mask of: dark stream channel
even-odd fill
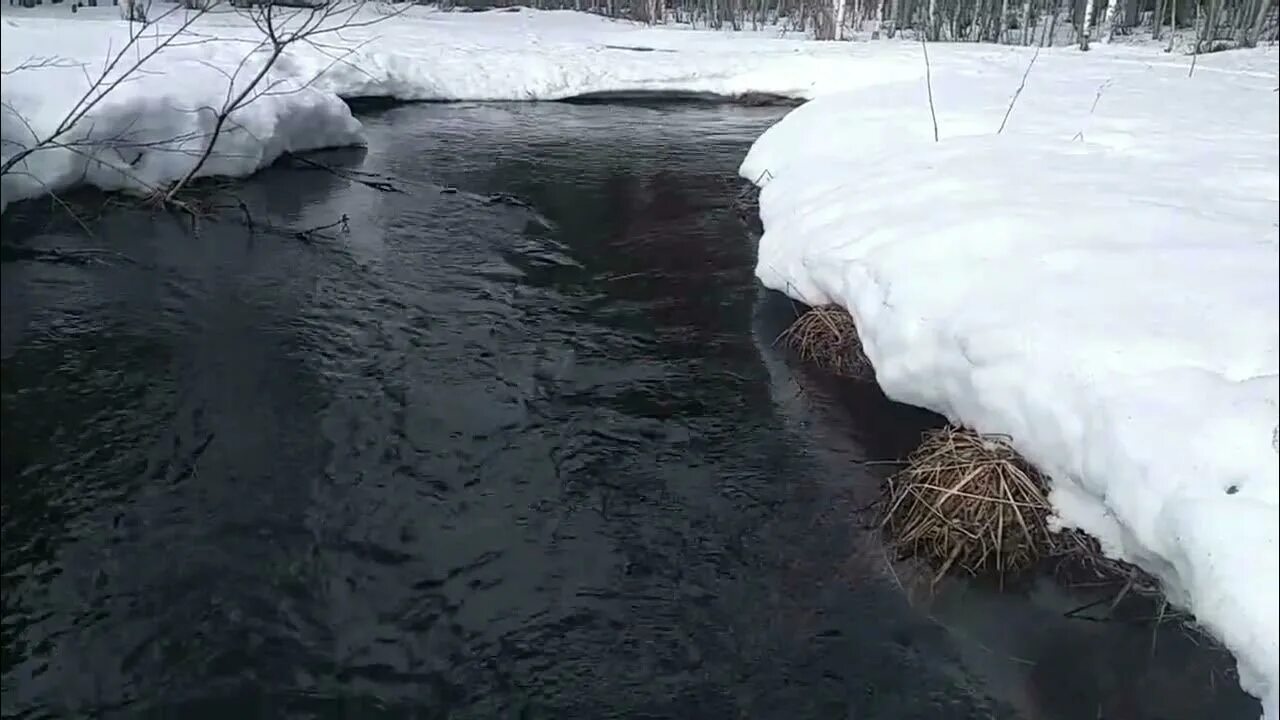
[[[366,113],[370,149],[320,154],[323,161],[384,175],[405,192],[383,193],[316,169],[273,167],[237,189],[260,223],[307,229],[348,216],[350,229],[304,239],[247,230],[231,220],[206,224],[197,237],[173,221],[130,208],[104,214],[94,241],[69,228],[41,231],[32,206],[5,215],[4,243],[27,249],[110,248],[83,264],[10,259],[2,264],[3,504],[3,717],[691,719],[1104,718],[1154,720],[1257,718],[1257,703],[1239,693],[1219,651],[1196,645],[1178,630],[1062,618],[1076,601],[1046,582],[1006,595],[970,583],[946,582],[930,600],[903,590],[905,565],[890,567],[878,536],[853,509],[873,497],[884,467],[858,467],[856,459],[901,457],[931,417],[887,402],[874,389],[840,386],[794,366],[771,344],[792,310],[753,281],[754,244],[732,208],[734,171],[752,139],[784,112],[777,107],[545,105],[418,105]]]

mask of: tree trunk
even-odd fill
[[[1085,51],[1089,51],[1090,34],[1095,12],[1095,8],[1096,0],[1086,0],[1084,17],[1082,25],[1080,29],[1080,50]]]
[[[1105,29],[1104,41],[1109,43],[1113,40],[1119,7],[1117,0],[1107,0],[1106,13],[1104,17]]]
[[[1048,22],[1042,31],[1041,47],[1047,46],[1052,47],[1055,41],[1056,25],[1058,17],[1061,13],[1061,9],[1051,4],[1049,8],[1051,12]]]
[[[843,32],[844,18],[846,10],[846,4],[845,0],[832,0],[832,20],[833,26],[831,39],[839,41],[843,39]]]
[[[1246,41],[1248,46],[1252,47],[1258,43],[1268,15],[1272,2],[1271,0],[1261,0],[1258,10],[1248,34]]]
[[[1217,0],[1208,0],[1207,8],[1202,7],[1196,9],[1196,13],[1201,19],[1201,28],[1196,43],[1196,53],[1203,53],[1206,42],[1213,50],[1213,42],[1217,37]]]
[[[1177,29],[1177,9],[1179,0],[1169,0],[1171,9],[1170,12],[1170,29],[1169,40],[1166,52],[1171,54],[1173,47]]]
[[[1144,8],[1139,0],[1125,0],[1121,21],[1121,27],[1132,28],[1138,27],[1141,23]]]
[[[1201,52],[1205,39],[1207,38],[1209,26],[1207,14],[1201,1],[1197,0],[1195,11],[1195,18],[1193,19],[1192,28],[1194,35],[1193,57]]]

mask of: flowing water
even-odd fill
[[[276,167],[234,189],[245,206],[199,228],[133,208],[104,213],[91,240],[69,226],[42,229],[37,206],[6,215],[0,350],[3,355],[3,713],[5,717],[344,718],[1145,718],[1256,717],[1256,706],[1215,669],[1222,664],[1179,634],[1063,619],[1055,601],[958,584],[928,601],[912,595],[857,508],[873,496],[884,468],[854,461],[901,456],[932,417],[885,401],[874,389],[837,386],[793,370],[773,341],[792,309],[753,282],[753,243],[733,207],[735,167],[753,138],[782,114],[778,108],[529,104],[412,106],[366,113],[370,149],[318,154],[324,164],[378,174],[400,190],[389,193],[312,166]]]

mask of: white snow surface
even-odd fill
[[[912,42],[818,43],[770,31],[735,33],[644,26],[580,13],[535,11],[447,13],[416,7],[387,21],[324,36],[318,44],[293,44],[262,84],[272,90],[232,116],[231,132],[223,132],[203,175],[245,176],[273,162],[283,152],[361,143],[361,128],[341,98],[386,97],[407,100],[552,100],[599,92],[674,91],[722,94],[767,93],[804,99],[870,86],[904,87],[920,78],[919,47]],[[185,175],[210,137],[215,111],[227,100],[228,77],[248,54],[252,56],[237,76],[241,87],[263,60],[252,48],[262,35],[240,13],[214,11],[196,21],[182,46],[167,48],[144,64],[144,71],[117,87],[54,147],[40,150],[0,181],[0,205],[79,184],[146,192]],[[120,20],[118,7],[82,8],[73,15],[66,4],[33,9],[5,8],[0,26],[0,65],[4,70],[0,157],[6,158],[50,133],[76,104],[107,58],[127,42],[131,24]],[[990,71],[1002,82],[976,86],[993,102],[1007,90],[1007,69],[1024,61],[1027,54],[989,46],[937,46],[937,64],[978,74]],[[1085,59],[1054,51],[1066,70],[1104,54],[1120,63],[1186,66],[1185,58],[1117,47],[1102,48]],[[188,16],[176,9],[148,32],[161,35]],[[363,23],[391,11],[371,5],[356,19]],[[139,41],[131,58],[156,46],[154,36]],[[158,1],[150,3],[152,17],[176,6]],[[43,58],[56,66],[21,69],[22,64]],[[1265,58],[1257,60],[1259,74],[1267,73]],[[954,118],[945,124],[952,133],[960,127]],[[1202,73],[1215,72],[1206,58]]]
[[[929,46],[939,142],[935,142],[920,45],[911,42],[817,43],[762,33],[735,34],[640,26],[567,12],[442,13],[416,8],[394,20],[289,50],[267,78],[273,91],[235,114],[204,175],[247,176],[286,152],[361,143],[361,128],[343,98],[388,97],[409,100],[550,100],[597,92],[682,91],[723,94],[766,93],[811,99],[759,138],[740,173],[763,187],[758,275],[766,285],[809,303],[839,302],[852,312],[881,386],[898,400],[930,408],[979,431],[1004,434],[1054,481],[1053,500],[1061,522],[1097,535],[1108,551],[1158,574],[1170,597],[1236,654],[1243,687],[1262,699],[1266,718],[1277,720],[1280,466],[1277,462],[1280,172],[1275,48],[1204,56],[1187,78],[1189,59],[1142,48],[1098,45],[1089,53],[962,44]],[[194,28],[204,41],[165,50],[112,92],[56,147],[40,150],[0,181],[0,205],[80,184],[145,192],[181,177],[196,163],[234,71],[258,36],[244,19],[230,12],[204,16]],[[85,9],[74,15],[8,10],[0,23],[3,158],[53,131],[130,29],[113,8]],[[1004,133],[995,132],[1034,57]],[[255,54],[237,77],[250,76],[262,59]],[[54,66],[18,69],[35,58]]]
[[[204,175],[245,176],[273,162],[283,152],[360,143],[361,130],[342,98],[385,97],[407,100],[555,100],[596,92],[676,91],[730,95],[759,92],[802,98],[861,84],[860,74],[875,74],[877,81],[911,75],[910,63],[876,58],[882,51],[776,37],[777,32],[730,33],[654,28],[573,12],[446,13],[416,7],[387,21],[324,36],[319,43],[291,45],[262,83],[272,91],[234,114],[232,131],[222,133]],[[236,77],[239,89],[261,64],[263,52],[251,52],[261,35],[244,16],[228,10],[212,12],[196,21],[180,47],[167,47],[111,92],[58,145],[33,154],[0,182],[0,205],[80,184],[145,192],[181,177],[192,167],[211,134],[216,109],[227,102],[229,79],[246,55],[252,56]],[[82,97],[107,58],[128,42],[130,27],[113,7],[83,8],[74,15],[63,7],[43,10],[8,9],[0,25],[0,63],[3,67],[3,158],[48,137]],[[185,11],[172,11],[139,41],[130,59],[156,47],[156,39],[188,17]],[[391,11],[371,5],[355,19],[363,23]],[[153,2],[152,16],[175,6]],[[54,65],[22,68],[41,59]],[[125,62],[109,79],[121,77]]]
[[[810,304],[838,303],[851,311],[880,386],[894,399],[929,408],[981,432],[1003,434],[1050,479],[1057,521],[1097,536],[1107,552],[1158,575],[1172,603],[1187,610],[1237,657],[1242,687],[1261,699],[1267,720],[1280,718],[1277,712],[1280,498],[1276,429],[1280,410],[1280,143],[1275,50],[1200,58],[1191,78],[1185,58],[1040,53],[1002,134],[997,130],[1032,56],[1024,51],[989,47],[981,54],[933,45],[931,79],[940,141],[935,141],[924,74],[816,99],[792,112],[755,142],[739,173],[761,186],[762,237],[756,272],[764,284]]]

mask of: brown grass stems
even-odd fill
[[[1006,438],[981,434],[966,429],[950,426],[927,432],[921,445],[909,457],[906,466],[889,479],[882,521],[900,552],[925,558],[936,566],[935,582],[955,566],[974,574],[992,570],[1001,577],[1028,569],[1055,550],[1055,538],[1047,523],[1050,512],[1045,479],[1013,450]]]
[[[802,361],[809,362],[840,376],[863,379],[873,377],[874,371],[863,350],[853,318],[845,309],[834,305],[813,307],[800,316],[776,339],[796,352]]]

